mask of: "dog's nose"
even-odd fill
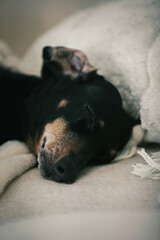
[[[59,161],[58,161],[54,167],[53,172],[53,179],[58,182],[61,182],[69,184],[73,183],[76,177],[75,171],[75,167],[74,163],[70,157],[71,156],[67,156],[63,158]]]
[[[49,46],[47,46],[43,48],[43,53],[42,54],[43,60],[49,61],[53,59],[53,54],[54,48]]]

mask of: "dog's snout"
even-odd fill
[[[43,60],[49,61],[53,59],[53,54],[54,48],[49,46],[47,46],[43,48],[43,55],[42,53],[43,57]]]
[[[66,183],[69,184],[73,183],[75,179],[75,168],[74,163],[70,157],[68,156],[67,156],[63,158],[59,161],[58,161],[54,167],[53,177],[55,181],[60,182]]]

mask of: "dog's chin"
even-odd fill
[[[50,177],[49,179],[55,181],[56,182],[68,184],[71,184],[75,182],[75,178],[67,178],[62,180],[62,179],[57,176],[52,176],[54,177]]]
[[[38,168],[40,172],[41,176],[47,179],[50,177],[48,174],[47,175],[44,169],[41,164],[42,163],[38,163]]]

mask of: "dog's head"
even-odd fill
[[[33,148],[38,157],[39,167],[43,176],[59,182],[72,183],[76,178],[81,170],[89,163],[93,161],[99,163],[106,163],[111,161],[124,146],[127,142],[130,136],[132,128],[132,124],[129,117],[122,108],[122,101],[119,93],[115,87],[96,72],[96,68],[91,65],[86,55],[82,51],[63,47],[45,47],[43,50],[43,59],[42,76],[44,80],[33,95],[30,102],[31,106],[34,103],[36,107],[34,113],[38,111],[37,118],[35,114],[35,121],[42,131],[40,135],[37,127],[34,134],[34,143],[32,142]]]

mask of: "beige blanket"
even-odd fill
[[[8,141],[0,147],[0,195],[3,193],[4,189],[11,181],[25,172],[29,169],[35,166],[36,162],[36,160],[34,156],[30,153],[28,148],[24,143],[17,141]]]

